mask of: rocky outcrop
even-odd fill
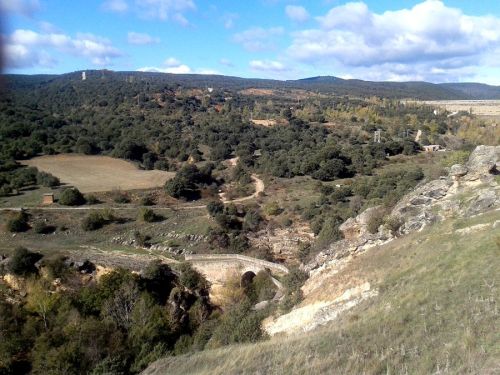
[[[361,284],[343,291],[342,294],[331,300],[324,300],[298,307],[293,310],[289,313],[276,318],[270,317],[263,322],[263,327],[267,334],[271,336],[284,333],[287,334],[302,332],[308,332],[333,320],[341,314],[357,305],[364,300],[378,295],[378,291],[371,288],[370,282],[365,282]]]
[[[336,259],[340,259],[350,255],[390,241],[396,236],[418,231],[435,222],[454,216],[468,217],[482,213],[500,206],[500,188],[499,184],[500,154],[500,146],[478,146],[471,154],[468,162],[464,165],[456,164],[450,168],[448,176],[419,185],[396,205],[387,217],[391,222],[401,222],[399,228],[390,230],[383,225],[379,227],[377,232],[373,234],[367,230],[368,221],[378,208],[374,207],[366,210],[355,218],[350,218],[339,227],[345,238],[333,244],[326,250],[319,253],[315,259],[304,268],[309,271],[317,268],[326,262]]]
[[[367,223],[371,215],[377,211],[380,207],[374,207],[357,216],[356,218],[351,218],[344,222],[339,229],[343,232],[346,237],[342,240],[336,242],[327,249],[319,253],[313,261],[303,267],[306,271],[310,271],[319,267],[326,262],[331,260],[343,258],[355,253],[364,251],[373,247],[382,245],[392,240],[394,237],[390,230],[383,226],[379,226],[377,233],[370,233],[367,227]]]
[[[314,236],[308,225],[304,225],[300,223],[294,224],[293,226],[286,228],[267,228],[254,233],[249,233],[249,240],[252,246],[256,248],[265,248],[269,249],[275,259],[285,263],[293,263],[296,258],[297,260],[297,254],[302,243],[309,243],[313,240]]]
[[[491,176],[497,174],[500,168],[500,146],[478,146],[471,154],[467,163],[466,162],[466,167],[468,170],[467,176],[464,176],[466,180],[472,181],[478,179],[491,180]]]

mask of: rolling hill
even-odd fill
[[[410,98],[422,100],[471,100],[500,99],[500,87],[477,83],[452,83],[436,84],[425,82],[378,82],[353,79],[344,79],[332,76],[326,76],[312,77],[303,79],[282,81],[278,80],[246,78],[218,75],[176,74],[145,72],[116,72],[105,70],[87,71],[87,79],[97,78],[107,80],[127,82],[138,81],[158,85],[177,85],[189,88],[199,88],[212,87],[227,90],[241,90],[251,88],[288,90],[293,89],[298,89],[322,93],[363,97],[376,96],[390,98]],[[4,75],[4,81],[7,89],[12,90],[32,89],[81,79],[81,71],[58,75]]]

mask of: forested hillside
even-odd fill
[[[284,81],[267,79],[242,78],[229,76],[215,75],[185,74],[176,74],[145,72],[135,72],[87,71],[87,76],[108,76],[112,75],[118,79],[134,79],[154,81],[161,84],[176,85],[192,88],[201,88],[206,87],[223,88],[231,90],[241,90],[249,88],[270,89],[300,89],[329,94],[365,97],[374,96],[397,99],[410,98],[422,100],[469,100],[500,99],[500,87],[490,85],[474,83],[450,83],[436,84],[425,82],[382,82],[366,81],[355,79],[344,79],[332,76],[323,76]],[[8,86],[15,89],[22,88],[29,88],[58,79],[68,80],[80,78],[80,71],[59,76],[55,75],[36,75],[32,76],[10,75],[4,76]]]
[[[260,322],[268,315],[286,313],[304,299],[301,288],[308,275],[298,267],[318,258],[342,237],[341,224],[378,205],[367,225],[372,234],[385,225],[395,232],[403,223],[386,215],[399,199],[424,180],[439,179],[450,165],[464,161],[475,144],[498,144],[500,129],[466,111],[451,115],[426,104],[389,98],[417,91],[422,93],[440,86],[419,83],[400,85],[322,78],[290,82],[225,77],[126,72],[88,71],[83,80],[81,72],[47,76],[5,76],[0,99],[0,249],[6,253],[0,257],[0,373],[138,373],[155,359],[266,338]],[[268,272],[230,277],[217,291],[201,274],[183,262],[189,254],[207,255],[228,253],[245,255],[278,263],[290,272],[275,281]],[[108,175],[96,175],[97,163],[122,164],[128,168],[109,172],[140,180],[143,170],[167,170],[158,186],[78,190],[78,180],[108,179]],[[66,171],[76,172],[76,183],[69,184],[67,174],[44,170],[39,159],[66,164]],[[423,153],[423,145],[435,144],[451,152]],[[40,204],[43,193],[56,200],[45,205]],[[82,163],[96,163],[89,168],[77,168],[76,158]]]

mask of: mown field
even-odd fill
[[[440,101],[427,101],[424,103],[434,106],[443,108],[451,112],[457,112],[464,111],[469,112],[471,109],[473,114],[480,116],[486,116],[490,117],[493,116],[495,117],[500,116],[500,100],[444,100]]]
[[[62,183],[74,186],[84,193],[117,190],[122,190],[145,189],[163,186],[166,181],[174,176],[174,172],[169,172],[157,170],[140,170],[133,164],[124,160],[113,158],[106,156],[94,156],[74,154],[61,154],[59,155],[50,155],[38,157],[28,160],[22,162],[23,164],[36,167],[38,170],[50,173],[60,179]]]

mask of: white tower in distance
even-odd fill
[[[84,70],[82,73],[82,81],[86,80],[86,73]]]

